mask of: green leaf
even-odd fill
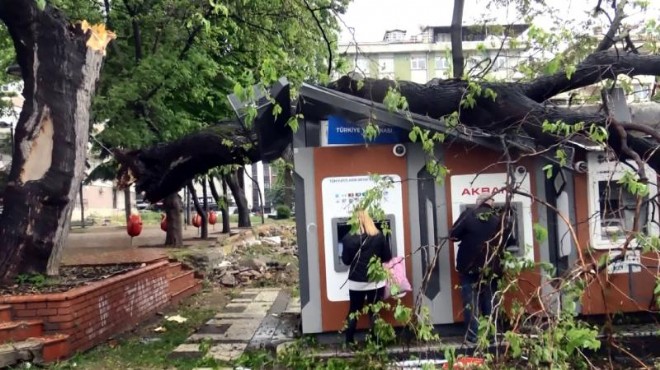
[[[416,142],[417,140],[417,131],[416,133],[415,128],[412,128],[414,129],[410,131],[408,136],[411,142]]]
[[[561,64],[561,59],[559,58],[553,58],[547,65],[545,71],[548,74],[552,74],[556,73],[559,69]]]
[[[547,239],[548,235],[548,230],[544,227],[541,225],[537,223],[536,222],[533,226],[535,240],[540,243],[544,242]]]
[[[548,164],[544,166],[543,165],[542,169],[546,174],[546,178],[548,179],[552,178],[553,172],[553,166],[552,164]]]

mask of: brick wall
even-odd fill
[[[168,261],[160,261],[128,273],[63,293],[25,296],[10,296],[0,297],[0,303],[11,304],[15,320],[38,319],[44,321],[44,333],[49,334],[56,333],[69,334],[72,352],[83,351],[103,342],[114,335],[131,328],[169,304],[169,285],[167,277]]]

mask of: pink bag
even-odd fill
[[[389,271],[389,276],[385,287],[384,300],[392,296],[396,298],[402,298],[408,292],[412,291],[412,288],[406,276],[406,272],[405,261],[403,257],[397,256],[382,265],[384,268]]]

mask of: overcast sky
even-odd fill
[[[453,0],[353,0],[349,5],[347,13],[341,17],[345,25],[354,29],[355,39],[360,42],[381,41],[385,30],[397,28],[407,30],[409,35],[419,33],[420,26],[435,25],[450,25],[453,8]],[[473,24],[486,17],[495,19],[499,24],[518,23],[522,21],[512,6],[486,9],[487,0],[465,0],[464,17],[464,24]],[[548,4],[553,4],[556,9],[556,16],[563,20],[565,24],[575,24],[588,18],[587,14],[596,4],[597,0],[547,0]],[[642,17],[646,18],[651,17],[658,18],[660,1],[656,0],[651,0],[653,9],[642,15],[638,14],[631,19],[638,20]],[[556,22],[547,17],[537,18],[537,25],[549,27]],[[341,36],[343,42],[351,41],[354,37],[344,25]]]

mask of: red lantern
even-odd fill
[[[199,228],[200,227],[202,223],[202,219],[200,215],[198,214],[197,214],[193,217],[192,222],[193,226],[197,228]]]
[[[142,223],[141,216],[138,214],[131,214],[129,217],[127,225],[127,231],[128,235],[132,238],[137,236],[141,234],[142,228]]]
[[[160,226],[161,230],[165,231],[166,233],[167,229],[167,219],[165,214],[161,214],[161,221]]]
[[[217,215],[214,211],[210,211],[208,215],[208,220],[209,224],[214,225],[216,224],[217,220]]]

